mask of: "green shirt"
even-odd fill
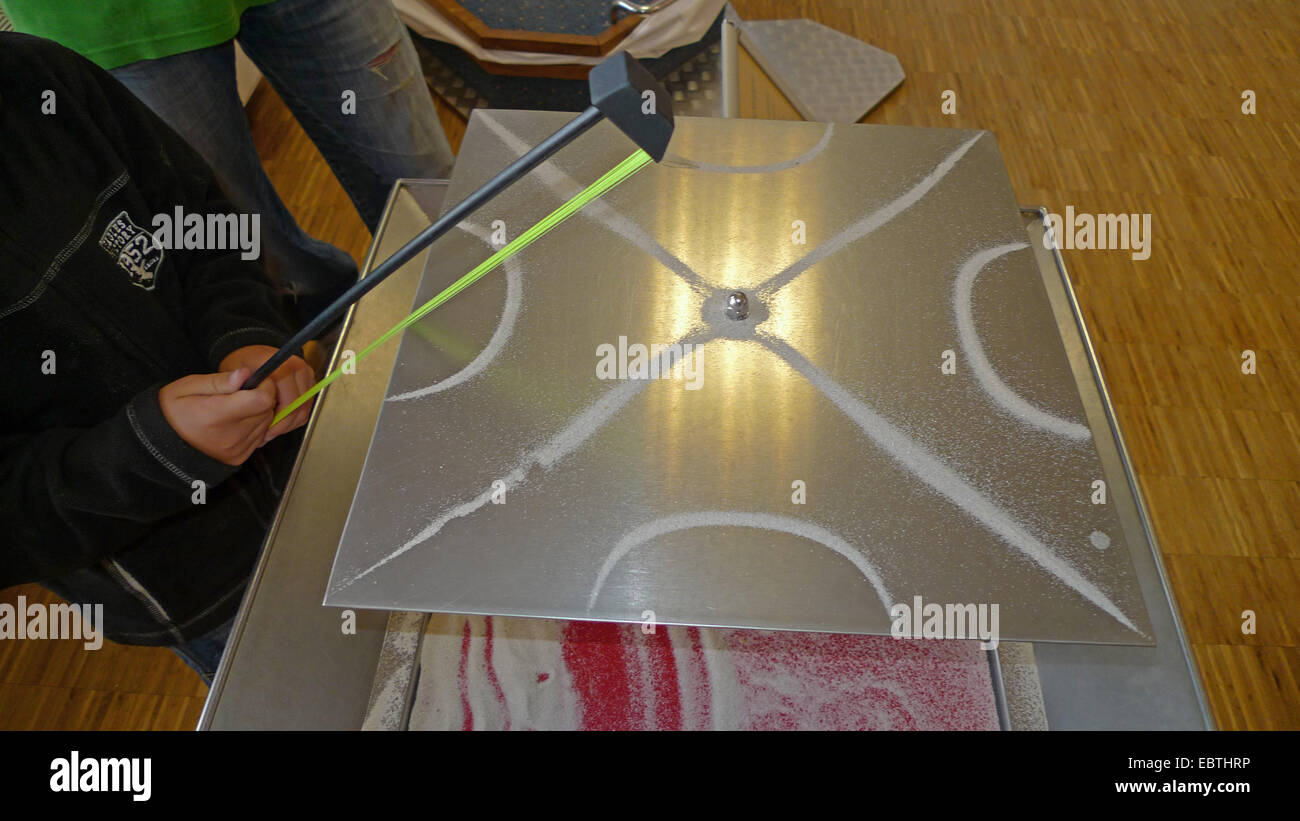
[[[240,17],[245,9],[274,1],[266,0],[0,0],[16,31],[50,39],[87,57],[106,70],[141,60],[158,58],[216,45],[230,40],[238,33]]]

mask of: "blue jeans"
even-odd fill
[[[234,619],[232,619],[203,635],[184,644],[172,646],[171,649],[210,686],[225,650]]]
[[[281,0],[244,11],[237,41],[283,99],[331,167],[368,227],[374,231],[393,183],[400,178],[442,178],[448,176],[454,158],[438,119],[409,35],[388,0]],[[153,60],[141,61],[114,69],[111,73],[204,156],[236,210],[261,214],[263,261],[269,273],[289,291],[304,294],[333,294],[355,281],[358,269],[346,252],[306,235],[281,201],[261,166],[237,92],[233,42]],[[344,110],[348,91],[355,95],[354,114]]]

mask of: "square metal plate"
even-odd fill
[[[1079,390],[1097,390],[1066,351],[1080,341],[1055,315],[994,139],[988,132],[881,126],[680,118],[668,159],[641,171],[405,333],[327,589],[327,605],[496,615],[888,634],[893,604],[997,604],[1001,639],[1150,644],[1151,631],[1115,506],[1093,503],[1097,480],[1121,487],[1126,477],[1106,475],[1097,452]],[[606,123],[576,141],[435,245],[416,300],[422,302],[492,253],[494,241],[514,237],[633,151],[628,140]],[[446,200],[458,201],[572,115],[494,110],[474,113]],[[636,345],[693,345],[689,354],[660,353],[660,379],[611,378],[602,365],[638,364]],[[747,320],[726,317],[725,296],[738,289],[751,300]]]

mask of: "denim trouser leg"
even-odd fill
[[[203,679],[206,684],[211,684],[224,653],[234,621],[231,619],[206,634],[187,643],[170,647],[174,652]]]
[[[243,14],[238,41],[280,94],[341,181],[366,224],[373,232],[394,182],[401,177],[440,178],[448,176],[454,159],[440,124],[410,36],[388,0],[281,0],[249,9]],[[355,111],[344,103],[355,94]]]
[[[144,60],[114,69],[112,73],[205,158],[235,209],[261,215],[263,262],[270,274],[289,289],[307,294],[335,291],[356,279],[357,269],[351,257],[336,247],[306,235],[284,205],[261,166],[236,88],[233,43],[229,43],[153,60]]]

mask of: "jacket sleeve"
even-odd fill
[[[238,214],[220,189],[209,166],[195,150],[116,79],[84,58],[78,58],[85,74],[85,103],[111,143],[119,146],[134,183],[154,213],[173,213],[177,205],[187,214]],[[197,348],[205,353],[214,371],[225,356],[243,345],[262,344],[278,347],[291,336],[290,328],[279,308],[279,297],[259,261],[241,259],[241,249],[171,249],[184,295],[187,328]]]
[[[205,502],[206,492],[239,469],[217,461],[186,444],[164,419],[158,400],[159,383],[140,392],[114,415],[92,428],[55,428],[33,434],[7,434],[0,437],[0,500],[15,507],[0,518],[11,530],[4,539],[9,544],[0,563],[0,586],[48,580],[92,564],[141,538],[161,519]]]

